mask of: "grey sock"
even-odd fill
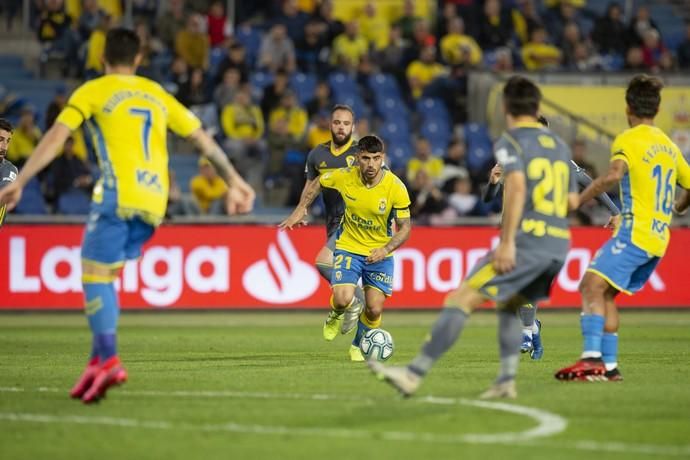
[[[438,360],[457,340],[463,328],[468,317],[467,313],[455,307],[448,307],[443,309],[431,332],[431,338],[423,346],[421,351],[408,367],[413,372],[421,376],[425,375],[431,368],[436,360]]]
[[[520,321],[514,311],[502,309],[498,311],[498,323],[499,327],[498,334],[501,366],[499,375],[497,379],[497,383],[501,383],[515,378],[517,371],[519,360],[519,355],[521,340],[521,326]]]
[[[527,328],[531,327],[534,323],[536,317],[537,307],[536,305],[527,304],[519,307],[519,315],[522,322],[523,327]]]
[[[364,305],[366,305],[365,299],[365,295],[363,290],[358,284],[355,289],[354,297],[360,302]]]
[[[332,265],[326,265],[318,263],[316,266],[317,269],[323,278],[330,284],[331,280],[331,276],[333,271],[333,269]]]

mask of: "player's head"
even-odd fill
[[[359,151],[357,159],[362,175],[367,179],[372,180],[377,177],[383,165],[385,159],[384,144],[382,140],[378,136],[372,135],[368,135],[361,138],[358,142]]]
[[[513,118],[522,117],[531,117],[537,119],[541,97],[541,92],[535,83],[525,77],[517,76],[513,76],[506,83],[503,90],[503,101],[506,115]]]
[[[107,32],[104,58],[106,66],[111,67],[127,67],[136,68],[141,60],[140,49],[140,39],[134,31],[124,28],[113,28]]]
[[[355,118],[353,109],[347,105],[339,104],[334,106],[331,112],[331,135],[333,143],[337,146],[341,146],[347,144],[350,140],[353,133]]]
[[[661,99],[661,90],[664,86],[658,78],[641,74],[634,77],[629,83],[626,92],[626,100],[627,106],[626,113],[628,117],[629,124],[631,124],[631,117],[642,119],[653,119],[658,112]]]
[[[0,118],[0,162],[5,159],[11,138],[13,130],[13,128],[10,122],[3,118]]]

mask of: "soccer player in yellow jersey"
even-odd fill
[[[392,295],[393,267],[393,252],[409,238],[411,228],[409,195],[401,180],[389,170],[382,168],[385,157],[383,142],[376,136],[369,135],[359,139],[356,166],[338,169],[322,174],[306,188],[299,203],[291,215],[279,227],[289,229],[303,224],[309,206],[319,194],[322,187],[336,190],[342,197],[345,204],[345,210],[336,234],[333,270],[331,280],[333,293],[330,301],[332,309],[323,329],[332,329],[334,337],[340,327],[345,311],[355,300],[355,290],[361,277],[365,293],[365,307],[359,319],[357,332],[350,348],[350,360],[355,361],[364,361],[358,345],[362,337],[369,329],[380,327],[382,310],[386,298]],[[392,221],[396,223],[397,231],[393,234]]]
[[[581,320],[584,348],[581,358],[573,365],[559,370],[554,376],[560,380],[598,380],[619,381],[623,379],[617,365],[618,331],[619,323],[615,297],[621,292],[631,295],[642,288],[665,252],[670,238],[669,225],[671,221],[676,183],[686,189],[690,188],[690,169],[679,149],[653,122],[660,105],[662,84],[657,78],[639,75],[630,80],[626,93],[626,113],[630,128],[617,136],[611,148],[612,156],[608,172],[597,179],[580,194],[580,201],[584,203],[619,182],[622,204],[622,222],[612,238],[602,246],[591,263],[580,284],[583,306]]]
[[[89,404],[102,398],[109,387],[126,381],[127,375],[116,352],[116,332],[119,307],[114,282],[125,260],[140,257],[142,245],[151,237],[165,215],[168,193],[168,155],[166,143],[167,129],[191,140],[216,168],[223,179],[228,183],[230,208],[238,212],[249,212],[253,206],[254,192],[232,167],[223,151],[202,128],[200,121],[157,83],[135,75],[136,68],[141,59],[139,39],[134,32],[121,28],[108,31],[104,58],[106,75],[83,84],[74,92],[53,126],[45,135],[19,174],[15,182],[0,190],[0,203],[6,203],[10,209],[20,200],[22,189],[29,180],[53,160],[72,131],[84,123],[90,128],[96,148],[101,176],[94,188],[91,209],[82,244],[82,281],[85,300],[85,309],[93,336],[91,357],[85,370],[71,391],[71,396]]]

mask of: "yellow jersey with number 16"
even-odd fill
[[[664,255],[670,239],[669,225],[671,221],[673,204],[675,195],[676,182],[684,188],[690,188],[690,168],[676,145],[658,127],[642,124],[625,131],[616,137],[611,149],[612,153],[611,161],[621,160],[626,163],[628,169],[620,183],[620,192],[622,204],[622,222],[616,234],[620,238],[626,239],[651,255],[660,257]]]
[[[156,226],[163,220],[167,204],[169,183],[168,176],[167,128],[185,138],[201,126],[200,120],[157,83],[139,76],[110,74],[85,83],[74,92],[56,120],[74,131],[84,122],[89,130],[98,159],[101,176],[94,189],[92,200],[106,210],[113,210],[122,218],[137,216]]]

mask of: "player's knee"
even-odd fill
[[[382,314],[383,310],[383,305],[367,305],[364,310],[367,317],[371,320],[375,320],[379,318]]]
[[[603,284],[597,282],[597,280],[591,277],[585,276],[579,285],[578,289],[583,298],[587,299],[597,297],[603,297],[606,290],[606,285],[601,285]]]
[[[472,294],[479,294],[475,291],[462,284],[459,288],[454,290],[446,295],[443,305],[447,308],[457,308],[469,314],[475,309],[479,302],[475,301]]]
[[[350,292],[334,291],[333,296],[333,301],[335,309],[344,309],[348,307],[354,297],[354,293]]]

